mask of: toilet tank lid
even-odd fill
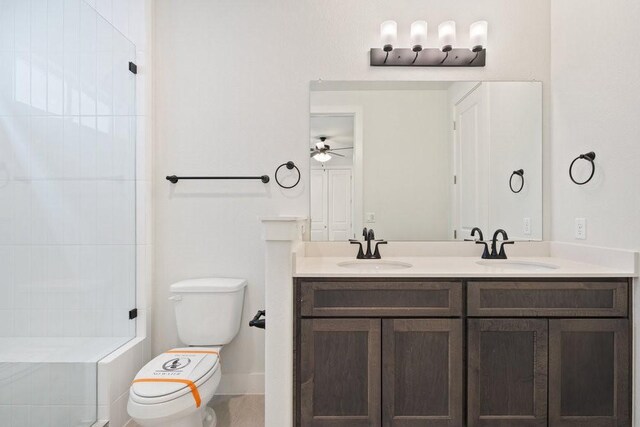
[[[208,293],[223,292],[234,292],[243,289],[247,284],[247,280],[238,278],[200,278],[185,280],[172,284],[170,288],[172,292],[180,293],[185,292],[204,292]]]

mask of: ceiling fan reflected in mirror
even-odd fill
[[[345,157],[345,156],[335,152],[341,150],[346,150],[353,149],[353,147],[348,147],[331,149],[330,145],[326,144],[328,137],[323,136],[315,138],[320,140],[316,143],[314,147],[310,149],[310,157],[311,157],[320,162],[326,162],[330,160],[333,155],[340,157]]]

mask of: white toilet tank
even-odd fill
[[[246,279],[228,278],[202,278],[181,281],[171,285],[170,290],[172,295],[169,299],[173,301],[179,338],[185,344],[191,346],[220,346],[231,342],[237,334],[240,328],[245,289],[247,283]]]

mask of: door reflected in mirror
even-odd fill
[[[488,237],[497,228],[504,228],[513,240],[542,240],[542,84],[537,82],[329,82],[311,82],[310,135],[309,141],[311,241],[339,241],[361,237],[363,227],[375,229],[377,238],[389,240],[468,240],[472,227],[480,227]]]

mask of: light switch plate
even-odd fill
[[[371,212],[369,212],[365,214],[365,219],[367,223],[375,223],[376,219],[375,217],[375,213]]]
[[[585,240],[586,238],[586,219],[584,218],[576,218],[575,221],[575,239],[581,240]]]

